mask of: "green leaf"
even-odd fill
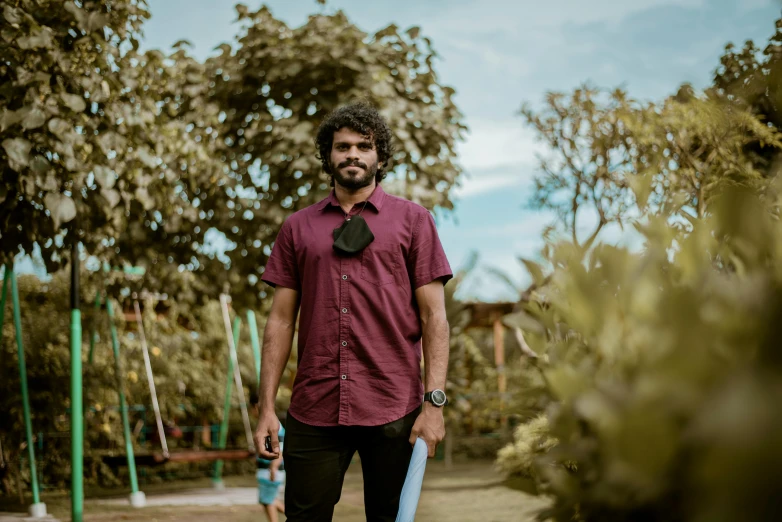
[[[653,176],[650,174],[639,174],[637,175],[631,175],[627,177],[628,184],[629,184],[635,195],[637,203],[640,208],[644,208],[647,203],[653,187]]]
[[[544,277],[542,267],[537,263],[528,259],[520,258],[520,261],[524,264],[534,283],[539,284],[543,281]]]
[[[135,197],[141,204],[145,210],[152,210],[155,206],[154,199],[150,196],[146,188],[142,187],[137,187],[134,193]]]
[[[73,111],[79,113],[84,111],[86,107],[86,103],[83,97],[78,95],[67,93],[61,93],[60,96],[64,103],[68,107]]]
[[[108,201],[110,208],[114,208],[119,203],[121,198],[119,192],[114,189],[109,189],[103,188],[100,192],[103,197]]]
[[[76,215],[76,209],[75,204],[69,196],[59,193],[53,193],[49,192],[44,199],[44,204],[49,211],[54,222],[56,229],[59,229],[61,224],[71,221]]]
[[[50,169],[50,164],[48,160],[44,157],[37,154],[30,162],[30,167],[36,175],[45,175]]]
[[[238,17],[240,20],[248,16],[249,11],[247,6],[243,4],[240,3],[235,5],[235,10],[237,11]]]
[[[139,148],[136,152],[137,157],[146,167],[153,168],[157,166],[157,161],[151,150],[147,147],[144,146]]]
[[[21,110],[16,111],[4,109],[0,117],[0,132],[4,132],[4,131],[20,121],[23,115]]]
[[[72,129],[72,125],[63,119],[55,117],[49,120],[47,127],[48,127],[49,131],[56,135],[56,136],[61,137],[67,133]]]
[[[60,187],[58,182],[55,176],[52,172],[48,172],[43,176],[36,176],[36,180],[39,187],[41,189],[48,192],[55,192],[59,191]]]
[[[22,127],[26,130],[34,129],[42,126],[46,121],[46,114],[39,105],[35,105],[27,111],[22,120]]]
[[[177,50],[181,48],[189,47],[192,48],[193,44],[188,40],[184,39],[180,39],[172,45],[172,48]]]
[[[39,28],[33,30],[32,35],[21,37],[16,41],[21,49],[26,50],[45,48],[49,48],[53,47],[53,43],[51,31],[48,27]]]
[[[13,138],[11,139],[7,139],[2,142],[2,145],[12,163],[12,169],[14,163],[18,166],[27,166],[29,161],[29,154],[33,144],[24,138]],[[13,168],[18,172],[20,168]]]
[[[96,166],[93,171],[95,179],[99,186],[103,189],[110,189],[114,186],[116,179],[115,173],[108,168],[104,166]]]
[[[568,402],[587,389],[589,385],[589,377],[579,372],[574,368],[570,366],[560,366],[546,371],[545,375],[552,393],[560,400],[564,402]]]
[[[398,36],[397,32],[398,28],[395,24],[391,24],[386,27],[375,33],[375,39],[378,40],[388,36]]]
[[[102,28],[108,24],[109,18],[106,14],[101,13],[97,11],[93,11],[88,15],[86,23],[86,28],[87,32],[94,32]]]
[[[17,9],[9,5],[5,5],[3,11],[3,15],[7,22],[12,25],[18,25],[22,20],[22,13]]]
[[[83,8],[76,6],[74,2],[68,1],[63,4],[64,10],[72,14],[76,20],[78,27],[82,30],[86,30],[86,22],[87,14]]]
[[[542,324],[524,311],[520,311],[505,315],[502,319],[502,323],[506,326],[512,328],[519,328],[525,332],[530,332],[538,334],[543,334],[545,330]]]

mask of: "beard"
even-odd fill
[[[331,165],[334,181],[347,190],[355,191],[364,187],[371,185],[376,176],[378,169],[378,161],[369,166],[361,161],[345,161],[336,166]],[[353,167],[354,173],[342,171],[349,167]]]

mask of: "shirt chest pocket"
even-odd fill
[[[379,286],[395,283],[395,273],[399,270],[397,255],[398,246],[392,243],[383,243],[373,242],[361,252],[361,278],[366,281]]]

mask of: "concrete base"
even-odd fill
[[[225,485],[222,479],[217,479],[219,480],[213,480],[212,485],[213,483],[213,488],[220,491],[225,490]]]
[[[132,493],[129,498],[131,506],[135,508],[142,508],[147,505],[145,493],[141,491],[137,491],[139,492]]]
[[[60,522],[59,519],[54,518],[49,513],[42,516],[30,516],[30,509],[27,513],[0,512],[0,522]],[[36,512],[40,514],[40,511]]]
[[[46,504],[42,502],[30,505],[29,509],[29,513],[31,518],[42,518],[47,517],[47,511]]]

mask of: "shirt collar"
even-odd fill
[[[377,184],[373,192],[367,200],[367,206],[373,206],[378,213],[382,208],[386,195],[380,184]],[[331,206],[339,207],[340,205],[335,193],[335,189],[332,189],[329,195],[320,202],[320,210],[323,210],[328,207]]]

